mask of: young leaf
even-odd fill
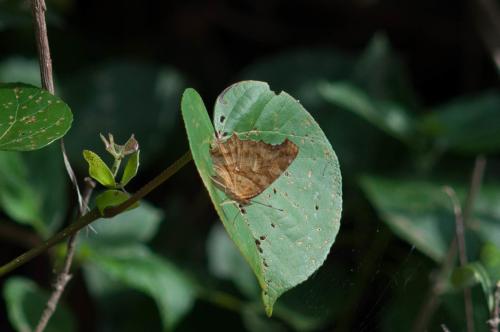
[[[139,154],[140,150],[137,150],[137,151],[130,155],[124,170],[120,184],[123,188],[127,183],[128,185],[129,181],[135,177],[138,171],[139,165]]]
[[[5,84],[0,84],[0,150],[23,151],[35,150],[43,147],[64,136],[71,126],[73,117],[69,107],[63,101],[44,90],[30,85],[18,83],[9,83]]]
[[[118,190],[110,189],[112,190],[107,190],[97,196],[95,200],[97,208],[98,208],[101,214],[104,214],[104,210],[109,207],[116,206],[126,201],[130,196],[130,195],[124,192]],[[130,207],[126,210],[130,210],[135,208],[140,204],[137,202]]]
[[[341,202],[341,177],[337,158],[329,142],[315,121],[299,103],[284,91],[277,96],[265,82],[245,81],[229,87],[217,99],[214,115],[215,131],[210,121],[201,97],[192,89],[186,89],[182,101],[182,112],[194,161],[226,230],[252,268],[262,289],[262,295],[267,314],[271,316],[274,303],[281,294],[305,280],[322,265],[334,241],[340,225]],[[249,205],[241,209],[234,204],[222,204],[229,200],[224,192],[216,188],[212,180],[214,173],[210,151],[216,132],[226,138],[235,132],[241,140],[263,141],[268,144],[280,144],[286,139],[292,141],[299,149],[298,155],[286,171],[270,186],[252,200]]]
[[[99,156],[95,153],[89,150],[84,150],[83,155],[89,166],[89,175],[104,186],[110,188],[116,188],[116,183],[113,174],[109,168]]]

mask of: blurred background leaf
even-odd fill
[[[37,325],[41,314],[44,309],[49,296],[48,292],[40,289],[33,281],[26,278],[16,277],[9,278],[4,286],[4,297],[7,304],[8,315],[11,323],[17,331],[32,331]],[[65,306],[62,302],[58,307],[48,324],[45,331],[50,332],[76,331],[75,321],[70,311]]]
[[[176,122],[180,98],[184,83],[180,74],[175,69],[130,61],[122,61],[114,61],[86,69],[62,84],[62,94],[67,102],[71,104],[75,111],[75,124],[67,138],[67,143],[69,155],[76,165],[83,167],[80,154],[83,149],[90,149],[101,155],[104,150],[101,142],[98,138],[100,133],[105,134],[110,133],[114,135],[116,142],[124,142],[133,132],[142,149],[141,160],[145,167],[152,166],[172,137],[170,133]]]

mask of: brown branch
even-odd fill
[[[42,87],[47,90],[52,94],[55,94],[52,65],[45,15],[47,8],[44,0],[32,0],[31,2],[34,21],[35,36],[38,50]],[[76,233],[68,240],[68,249],[63,270],[57,278],[53,292],[47,303],[46,307],[36,328],[36,332],[40,332],[44,330],[49,320],[56,308],[58,301],[71,277],[69,273],[75,250],[75,241]],[[71,181],[75,187],[78,198],[80,214],[81,217],[87,208],[86,200],[82,198],[74,172],[70,164],[66,153],[63,138],[60,141],[64,164]],[[95,186],[91,182],[87,182],[89,190],[86,191],[88,195],[87,200]]]
[[[450,273],[456,256],[457,248],[457,244],[456,237],[454,237],[449,247],[445,258],[442,263],[441,267],[428,291],[424,302],[421,307],[418,315],[414,322],[412,329],[413,332],[419,332],[427,330],[427,326],[432,316],[438,307],[440,302],[440,297],[445,288],[447,277]]]
[[[450,244],[445,258],[442,263],[438,273],[428,291],[424,301],[413,324],[412,331],[415,332],[425,331],[433,314],[438,307],[439,303],[439,296],[443,293],[445,284],[453,265],[457,251],[457,237],[454,237]],[[476,160],[472,174],[463,214],[463,221],[465,225],[468,225],[473,210],[474,204],[480,189],[485,168],[486,161],[482,156],[476,157]]]
[[[35,332],[42,332],[46,327],[50,319],[54,313],[57,307],[57,305],[67,285],[71,278],[70,270],[75,252],[76,246],[77,231],[69,237],[67,245],[67,251],[62,270],[57,276],[53,291],[49,299],[46,304],[45,308],[35,329]],[[85,178],[86,187],[85,188],[82,207],[79,212],[79,217],[83,216],[85,213],[93,190],[96,184],[91,178]]]
[[[52,70],[52,62],[50,52],[46,23],[45,19],[46,5],[44,0],[32,0],[32,12],[35,22],[35,34],[39,58],[39,62],[41,77],[42,87],[47,90],[52,94],[54,94],[54,86]]]
[[[452,202],[455,218],[456,237],[458,246],[459,258],[460,264],[462,267],[466,265],[468,260],[467,259],[465,236],[464,218],[460,204],[455,191],[451,187],[447,186],[443,189],[450,198]],[[471,291],[469,287],[464,287],[464,298],[466,318],[467,330],[469,332],[474,332],[473,308],[473,304],[472,300]],[[473,179],[475,174],[477,172],[473,172]]]
[[[25,264],[59,242],[74,234],[87,225],[100,218],[110,218],[119,214],[125,211],[131,206],[137,202],[159,186],[173,175],[189,162],[193,159],[190,150],[171,165],[124,202],[118,206],[106,208],[103,215],[95,208],[46,241],[39,246],[32,249],[26,252],[0,267],[0,277]]]

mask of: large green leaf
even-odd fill
[[[402,140],[403,142],[411,144],[414,138],[415,122],[412,115],[402,106],[391,101],[378,100],[371,97],[364,91],[354,85],[347,82],[340,82],[336,83],[324,83],[320,88],[323,97],[334,105],[338,106],[357,114],[375,126],[398,139]]]
[[[0,85],[0,150],[25,151],[39,149],[64,136],[71,126],[73,117],[69,107],[60,99],[52,95],[48,92],[42,89],[22,83],[9,83]]]
[[[182,101],[182,110],[194,161],[225,228],[253,270],[261,286],[264,305],[269,316],[277,298],[285,291],[304,281],[323,264],[338,231],[342,204],[341,191],[341,177],[337,158],[330,144],[315,121],[299,103],[284,91],[277,96],[265,82],[245,81],[229,87],[217,99],[214,114],[215,131],[227,136],[237,133],[242,140],[261,140],[269,144],[279,144],[287,138],[295,143],[299,148],[298,156],[285,173],[263,192],[254,198],[254,202],[264,202],[272,207],[252,203],[245,208],[245,214],[234,204],[221,204],[228,201],[228,197],[213,185],[211,178],[214,173],[209,150],[215,134],[200,96],[192,89],[185,90]]]
[[[453,213],[450,200],[439,185],[430,182],[414,180],[391,179],[375,177],[363,177],[361,183],[362,187],[369,199],[376,209],[380,217],[392,230],[396,234],[436,261],[441,261],[445,256],[454,233],[455,226]]]
[[[157,305],[163,324],[164,328],[173,328],[179,321],[192,307],[194,300],[195,292],[194,287],[186,275],[165,259],[158,256],[149,251],[145,246],[139,244],[135,245],[130,244],[120,247],[89,246],[85,250],[90,263],[97,267],[115,281],[142,292],[153,298]]]
[[[451,200],[443,191],[443,185],[449,185],[455,190],[460,200],[464,201],[467,185],[454,183],[450,185],[450,181],[392,178],[366,176],[361,179],[361,185],[369,200],[373,204],[382,220],[391,228],[394,233],[436,261],[441,261],[445,256],[448,248],[455,233],[455,219]],[[500,197],[500,184],[489,183],[482,186],[481,190],[474,202],[474,209],[466,232],[466,236],[468,252],[475,255],[479,254],[478,240],[490,242],[500,247],[500,208],[498,204]]]
[[[7,307],[7,312],[10,322],[17,331],[22,332],[33,331],[38,322],[49,297],[48,292],[42,290],[32,281],[26,278],[14,277],[7,280],[4,286],[4,297]],[[44,332],[61,332],[76,331],[74,319],[70,311],[65,307],[64,303],[59,303]]]

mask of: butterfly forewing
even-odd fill
[[[292,142],[287,139],[282,143],[277,145],[268,144],[262,141],[240,140],[235,133],[229,139],[223,142],[216,140],[210,152],[215,172],[214,183],[230,197],[241,204],[248,204],[250,199],[258,195],[268,187],[284,172],[297,156],[298,152],[298,147]]]

